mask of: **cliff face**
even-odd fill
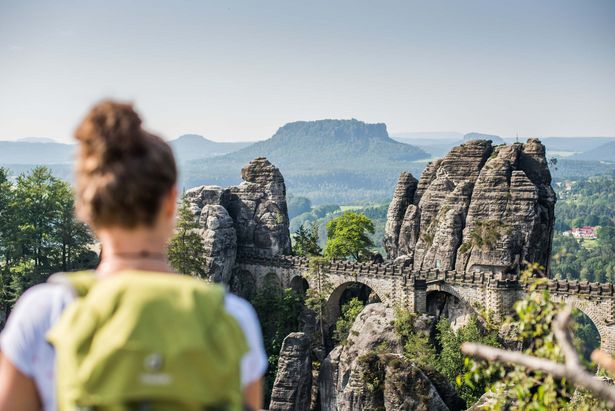
[[[476,140],[453,148],[448,155],[428,165],[414,190],[404,190],[413,178],[406,173],[402,174],[389,209],[385,231],[385,247],[389,258],[403,260],[417,270],[437,268],[443,270],[492,271],[499,272],[511,269],[524,261],[535,262],[548,266],[554,219],[555,194],[550,185],[551,177],[545,156],[544,146],[537,139],[530,139],[527,143],[493,146],[490,141]]]
[[[401,339],[394,329],[394,310],[379,303],[367,305],[354,322],[346,344],[338,346],[322,361],[319,379],[320,399],[320,409],[330,411],[381,409],[386,410],[434,410],[465,409],[465,404],[455,393],[454,388],[433,370],[423,370],[404,357]]]
[[[211,279],[229,284],[237,252],[243,250],[256,252],[262,255],[271,256],[291,253],[291,246],[286,198],[286,190],[284,180],[279,170],[262,156],[252,161],[241,170],[243,182],[237,186],[226,188],[215,186],[200,186],[187,191],[185,195],[191,209],[198,221],[205,246],[205,254]]]
[[[309,336],[301,332],[290,333],[284,340],[280,352],[276,377],[273,388],[269,408],[270,411],[309,411],[310,407],[310,400],[312,379],[311,345],[311,340]]]

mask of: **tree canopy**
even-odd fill
[[[44,167],[36,167],[29,173],[20,175],[13,181],[9,180],[7,170],[0,168],[0,271],[2,278],[1,303],[5,311],[29,286],[45,281],[50,274],[59,271],[70,271],[95,267],[97,263],[97,254],[92,250],[95,240],[89,228],[75,217],[72,190],[68,184],[54,177],[49,169]]]
[[[176,231],[169,243],[168,250],[168,256],[169,262],[175,271],[179,273],[185,274],[200,278],[206,278],[208,274],[206,268],[206,260],[204,254],[204,243],[202,238],[198,232],[199,226],[195,219],[194,215],[190,210],[188,202],[183,198],[178,211],[178,216],[176,226]]]
[[[371,220],[365,215],[351,212],[347,212],[327,223],[327,236],[328,238],[324,253],[326,257],[333,258],[350,258],[359,261],[372,254],[370,250],[374,245],[369,235],[374,233],[374,226]]]
[[[318,224],[312,223],[307,227],[303,224],[301,224],[297,231],[293,235],[293,251],[295,255],[305,257],[321,255],[322,251],[321,247],[319,245]]]

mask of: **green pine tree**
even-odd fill
[[[317,223],[311,223],[308,228],[302,223],[293,236],[293,251],[295,255],[304,257],[317,256],[321,256],[322,250],[318,243],[319,239],[318,230],[319,228]]]
[[[198,232],[199,226],[193,214],[190,209],[187,201],[184,198],[178,211],[178,215],[176,233],[169,242],[168,253],[169,261],[174,270],[180,273],[185,274],[204,279],[207,278],[206,261],[204,254],[204,243],[202,238]]]

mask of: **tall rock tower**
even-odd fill
[[[287,255],[291,253],[291,247],[285,185],[283,177],[279,170],[262,156],[253,160],[240,171],[244,181],[237,186],[226,188],[215,186],[200,186],[186,192],[186,198],[200,226],[200,232],[205,244],[205,254],[211,278],[215,281],[229,283],[237,252],[249,252],[264,256]]]
[[[545,156],[545,149],[538,139],[529,139],[526,144],[494,145],[488,140],[471,141],[454,148],[446,156],[429,164],[414,189],[408,173],[402,173],[389,209],[385,231],[385,247],[389,258],[403,260],[416,270],[429,269],[501,272],[515,269],[523,262],[536,262],[548,268],[554,221],[555,194],[551,186],[551,177]]]

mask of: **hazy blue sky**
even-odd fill
[[[183,133],[198,133],[217,140],[249,140],[267,138],[286,122],[327,118],[355,118],[369,122],[386,122],[390,131],[477,131],[506,135],[615,135],[615,0],[418,1],[149,1],[56,1],[0,0],[0,140],[39,135],[68,141],[77,122],[91,104],[104,96],[133,100],[150,128],[171,139]]]

